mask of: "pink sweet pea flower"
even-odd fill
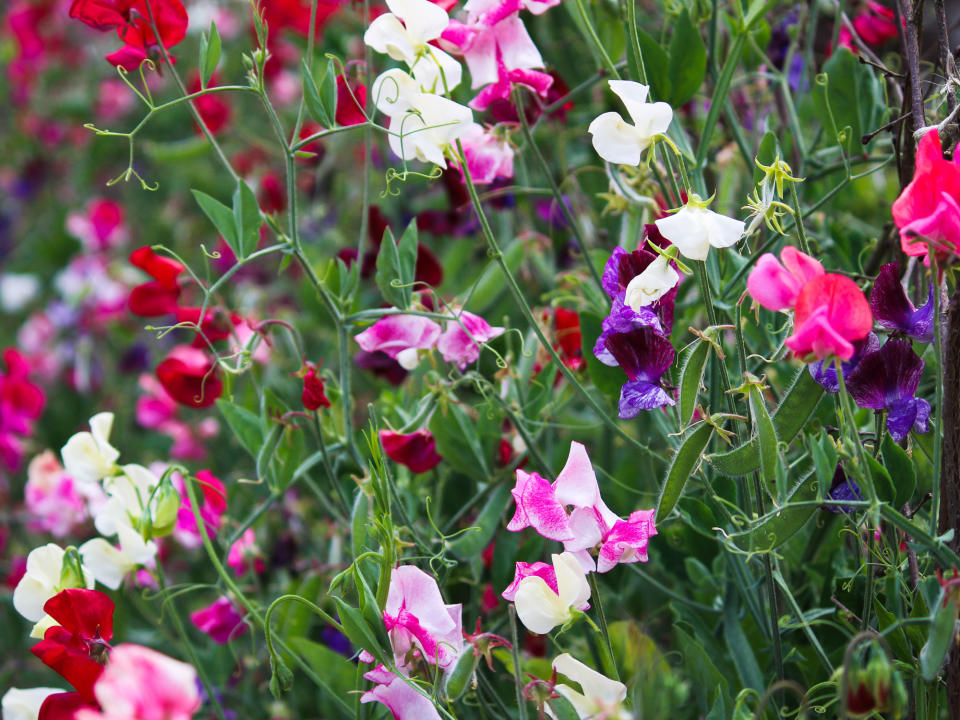
[[[602,500],[597,480],[585,448],[581,443],[572,442],[567,462],[553,485],[539,475],[518,470],[516,486],[512,492],[516,503],[515,515],[506,528],[513,532],[532,526],[542,537],[563,542],[565,550],[577,558],[586,571],[606,572],[619,563],[647,562],[648,539],[658,533],[654,525],[655,510],[637,510],[625,521],[611,511]],[[517,564],[517,577],[506,593],[527,574],[549,574],[547,568]],[[588,551],[599,546],[598,560],[596,566]],[[574,509],[568,514],[569,505]]]
[[[395,720],[441,720],[434,704],[402,678],[386,669],[382,664],[364,674],[364,678],[378,684],[361,696],[361,703],[379,702],[385,705],[391,712]]]
[[[938,129],[934,129],[923,136],[918,146],[914,177],[894,203],[892,207],[893,218],[900,231],[902,251],[911,256],[927,255],[928,245],[942,255],[960,253],[960,154],[956,154],[952,162],[943,158],[941,140]]]
[[[471,178],[475,184],[488,184],[499,178],[508,179],[513,177],[513,165],[514,151],[506,137],[493,131],[486,130],[474,122],[461,137],[465,157]]]
[[[407,657],[411,650],[423,657],[428,663],[435,664],[445,670],[451,669],[460,653],[463,645],[461,614],[461,604],[445,605],[435,578],[414,566],[400,566],[392,571],[388,596],[383,615],[384,622],[390,638],[397,666],[402,669],[407,666]]]
[[[227,558],[227,563],[238,576],[243,575],[247,570],[252,568],[256,573],[261,573],[266,569],[261,552],[257,546],[255,533],[252,528],[247,528],[238,540],[231,545]]]
[[[209,606],[190,614],[190,620],[200,631],[209,635],[217,644],[224,644],[242,635],[246,630],[243,618],[228,597],[221,597]]]
[[[514,601],[517,590],[521,581],[525,578],[531,576],[540,577],[553,592],[557,593],[558,589],[555,569],[552,565],[541,562],[530,563],[522,562],[516,562],[514,579],[511,583],[501,594],[504,599],[510,602]]]
[[[448,321],[444,331],[437,341],[437,348],[441,353],[444,361],[456,363],[461,370],[479,358],[481,344],[499,336],[506,330],[501,327],[492,327],[482,318],[466,311],[462,311],[456,315],[456,319]]]
[[[208,535],[214,536],[222,524],[222,518],[227,508],[227,496],[224,484],[208,470],[199,470],[195,475],[200,484],[202,503],[200,514],[204,521]],[[191,549],[199,547],[203,542],[183,479],[178,472],[172,476],[174,486],[182,499],[173,535],[182,546]]]
[[[760,257],[755,268],[748,277],[747,288],[750,294],[761,306],[774,311],[783,311],[793,308],[802,289],[805,284],[824,274],[823,266],[816,260],[790,246],[785,246],[781,252],[781,262],[772,253],[766,253]]]
[[[27,471],[28,479],[24,490],[26,507],[29,512],[28,526],[30,530],[48,532],[58,539],[70,534],[87,519],[86,501],[71,477],[65,473],[62,466],[53,453],[48,450],[30,460]]]
[[[124,244],[127,240],[128,235],[125,224],[125,214],[122,206],[110,199],[100,198],[90,201],[84,213],[74,212],[67,215],[66,226],[67,231],[81,242],[86,252],[100,252],[113,249]],[[127,96],[129,91],[124,86]]]
[[[852,342],[864,338],[872,329],[873,317],[867,300],[855,282],[844,276],[833,274],[825,274],[806,284],[797,299],[795,310],[795,325],[794,334],[786,340],[786,344],[798,358],[813,355],[819,360],[833,355],[847,361],[853,356],[855,349]]]
[[[115,646],[110,654],[108,663],[94,686],[94,694],[103,710],[99,712],[91,709],[80,710],[74,716],[74,720],[190,720],[201,704],[197,686],[197,675],[193,667],[145,647],[132,644],[123,644]]]
[[[398,362],[404,369],[413,370],[418,363],[418,350],[425,350],[433,348],[441,334],[441,328],[436,322],[424,317],[412,315],[392,315],[380,319],[374,325],[355,336],[358,345],[366,352],[382,352]]]

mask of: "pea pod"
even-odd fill
[[[466,643],[456,663],[445,679],[444,690],[449,700],[454,701],[459,700],[473,684],[474,674],[478,665],[480,657],[474,650],[471,644]]]
[[[696,406],[699,391],[704,375],[710,344],[699,338],[685,358],[681,372],[679,395],[680,421],[682,427],[686,427],[691,422]]]
[[[670,461],[658,504],[656,521],[660,522],[672,511],[683,492],[687,481],[701,458],[714,429],[712,425],[703,422],[688,432],[682,443]]]
[[[806,473],[786,505],[780,510],[764,521],[746,531],[730,534],[727,538],[741,549],[748,552],[767,553],[783,544],[806,524],[818,508],[813,504],[798,506],[789,504],[816,500],[818,484],[814,471]]]

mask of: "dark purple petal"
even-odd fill
[[[675,351],[670,341],[651,327],[641,327],[622,333],[611,333],[606,340],[606,346],[631,381],[644,380],[655,384],[675,359]]]
[[[929,402],[922,398],[916,398],[917,408],[916,417],[913,428],[915,432],[922,434],[930,431],[930,424],[929,420],[931,411],[931,407]]]
[[[933,341],[934,336],[934,288],[931,283],[929,290],[927,303],[923,306],[912,313],[906,333],[918,341],[926,343]]]
[[[641,411],[654,409],[667,405],[674,405],[675,401],[665,390],[658,385],[642,380],[626,382],[622,387],[619,403],[619,418],[624,419],[630,419],[636,417]]]
[[[910,341],[888,340],[879,350],[865,355],[846,379],[849,391],[859,407],[874,409],[888,409],[895,400],[912,398],[918,386],[925,362],[914,352]]]
[[[907,333],[921,342],[928,342],[932,339],[933,327],[933,287],[931,286],[927,304],[917,311],[909,300],[900,282],[898,263],[892,262],[882,267],[874,283],[870,298],[870,306],[876,320],[882,327]]]
[[[814,380],[830,393],[835,393],[839,391],[834,361],[832,358],[815,362],[808,365],[808,369]],[[878,336],[874,333],[870,333],[861,340],[854,342],[854,354],[849,360],[842,363],[843,372],[845,380],[849,378],[850,374],[864,356],[879,349],[880,345]]]
[[[601,283],[603,288],[611,298],[615,298],[619,293],[621,289],[619,286],[619,270],[620,258],[628,253],[621,247],[615,247],[610,257],[606,263],[602,275]]]
[[[354,359],[358,366],[365,369],[395,385],[401,384],[409,373],[395,360],[383,352],[369,352],[361,350],[355,354]]]
[[[898,442],[902,441],[912,429],[917,418],[918,402],[917,398],[910,398],[894,400],[890,405],[887,420],[887,428],[892,438]]]
[[[607,340],[612,333],[627,333],[634,329],[648,326],[654,328],[658,333],[662,333],[660,321],[656,313],[649,306],[636,311],[624,304],[622,291],[618,296],[614,297],[613,305],[610,314],[602,321],[602,332],[597,341],[594,348],[594,355],[604,364],[614,367],[618,364],[616,360],[606,347]]]
[[[828,499],[836,501],[862,501],[862,496],[859,488],[857,484],[846,476],[840,464],[838,464],[832,481],[831,488],[827,495]],[[855,509],[851,506],[830,504],[822,506],[825,510],[836,513],[849,513]]]
[[[601,282],[604,289],[612,299],[625,290],[630,281],[644,270],[657,258],[657,254],[649,250],[642,248],[629,253],[621,247],[616,247],[605,266]]]

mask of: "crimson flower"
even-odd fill
[[[426,472],[436,466],[443,458],[436,452],[436,442],[434,436],[427,429],[422,429],[413,433],[405,434],[383,430],[378,433],[385,452],[390,459],[406,466],[414,473]]]
[[[205,94],[194,99],[193,103],[207,128],[211,133],[215,134],[226,127],[230,122],[232,115],[231,107],[223,98],[224,93]],[[202,90],[200,73],[194,70],[190,75],[187,89],[190,94],[196,93]],[[218,75],[213,73],[207,85],[208,88],[218,87]],[[198,135],[202,135],[202,131],[197,124],[194,129]]]
[[[196,408],[210,407],[222,393],[222,383],[214,361],[202,350],[188,346],[182,345],[173,349],[166,359],[157,366],[156,373],[158,379],[168,394],[183,405]]]
[[[46,630],[44,639],[31,648],[31,652],[45,664],[57,672],[72,685],[83,699],[89,702],[94,702],[93,686],[103,670],[103,665],[113,633],[113,620],[114,604],[105,593],[93,590],[72,588],[60,592],[45,603],[43,610],[59,624]]]
[[[303,370],[303,388],[301,397],[302,403],[307,410],[312,411],[316,411],[321,407],[330,408],[330,403],[325,394],[324,381],[317,373],[317,367],[314,363],[307,362]]]
[[[153,280],[133,287],[129,300],[130,311],[142,317],[156,317],[175,312],[180,292],[178,276],[184,270],[184,266],[171,258],[158,255],[147,245],[133,251],[130,255],[130,262],[151,276]]]
[[[108,61],[129,71],[137,70],[142,62],[147,59],[159,61],[163,58],[157,49],[161,43],[166,48],[173,47],[185,38],[188,22],[188,15],[180,0],[151,0],[148,8],[148,0],[73,0],[70,11],[70,17],[77,19],[98,30],[116,29],[118,37],[124,42],[124,47],[106,56]],[[158,40],[151,26],[151,15],[155,23],[160,36]]]

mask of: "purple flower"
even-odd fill
[[[835,501],[862,501],[862,496],[858,485],[852,480],[847,477],[843,470],[842,465],[838,463],[832,481],[831,487],[826,497],[830,500]],[[850,513],[854,511],[854,507],[846,505],[829,504],[821,507],[831,512],[838,513]]]
[[[622,386],[619,404],[619,417],[626,420],[635,417],[642,411],[675,404],[673,399],[659,384],[660,379],[673,362],[675,353],[672,343],[652,327],[642,327],[623,332],[610,334],[606,341],[606,349],[611,353],[628,377],[628,382]]]
[[[605,265],[601,280],[603,288],[614,301],[614,309],[624,304],[624,294],[631,280],[642,273],[658,256],[653,251],[643,248],[630,252],[620,247],[616,247]],[[655,313],[664,334],[669,334],[672,329],[675,299],[677,292],[676,286],[648,308]],[[669,244],[659,236],[655,226],[647,226],[646,234],[657,244]]]
[[[930,285],[927,304],[917,310],[907,297],[898,277],[898,263],[892,262],[882,267],[874,283],[870,298],[871,309],[878,323],[885,328],[902,331],[919,342],[930,342],[933,338],[934,327],[933,322],[934,303],[933,298],[934,287]]]
[[[840,390],[836,375],[836,367],[833,359],[829,358],[809,364],[808,369],[814,380],[830,393],[836,393]],[[864,356],[879,349],[880,345],[878,336],[871,332],[864,338],[853,343],[854,355],[848,360],[841,363],[845,382]]]
[[[899,340],[888,340],[880,349],[864,355],[855,369],[850,373],[847,384],[851,395],[859,407],[888,411],[887,427],[893,439],[899,442],[907,436],[911,429],[922,434],[929,430],[930,405],[926,400],[914,397],[924,368],[924,362],[914,351],[909,341]]]
[[[607,348],[607,341],[610,335],[617,333],[625,333],[644,327],[651,327],[663,335],[663,329],[658,315],[651,307],[646,306],[637,311],[624,303],[624,293],[620,292],[614,299],[610,314],[602,321],[601,334],[598,338],[593,351],[598,360],[611,367],[616,367],[618,362]]]

